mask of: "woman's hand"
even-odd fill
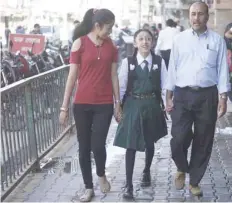
[[[59,121],[61,125],[65,125],[67,123],[68,115],[68,111],[62,111],[60,112]]]

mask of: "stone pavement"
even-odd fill
[[[144,164],[144,153],[138,153],[136,159],[134,177],[135,201],[148,202],[190,202],[194,201],[213,202],[232,202],[232,135],[220,134],[220,130],[216,135],[211,159],[205,175],[201,182],[201,186],[204,192],[204,196],[200,199],[193,198],[190,194],[187,186],[182,190],[178,191],[174,188],[173,181],[176,170],[176,168],[171,158],[170,153],[169,141],[171,136],[167,136],[159,141],[156,145],[155,154],[151,169],[152,181],[152,186],[147,188],[141,188],[139,184]],[[79,202],[78,198],[83,190],[83,183],[75,156],[78,150],[75,132],[65,138],[47,157],[53,157],[52,161],[44,167],[42,171],[38,173],[30,173],[23,181],[5,201],[6,202]],[[122,193],[125,182],[125,174],[124,149],[111,146],[117,125],[113,120],[109,133],[107,143],[107,151],[108,155],[107,164],[107,173],[112,187],[111,192],[105,195],[100,192],[98,184],[96,182],[96,175],[94,175],[95,189],[96,195],[93,200],[95,202],[123,202]],[[221,124],[227,125],[224,117],[218,124],[219,129]],[[95,170],[93,162],[93,172]],[[167,124],[170,126],[170,122]]]

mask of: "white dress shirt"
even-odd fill
[[[170,27],[166,27],[166,28],[160,31],[159,34],[156,47],[155,49],[155,53],[158,54],[160,54],[160,51],[163,50],[170,50],[172,47],[174,37],[179,33],[181,32],[178,29]]]
[[[168,77],[166,89],[173,91],[175,86],[184,87],[188,86],[209,87],[214,85],[218,85],[219,94],[230,91],[229,74],[229,70],[226,57],[226,47],[224,39],[218,34],[208,29],[206,32],[199,36],[191,29],[181,32],[174,40],[173,46],[171,52],[168,71]]]
[[[127,88],[128,78],[128,61],[126,57],[125,59],[123,59],[121,66],[119,70],[119,78],[120,96],[121,100],[122,100]],[[143,62],[145,59],[148,63],[148,68],[150,72],[151,70],[151,68],[157,68],[155,67],[156,66],[152,67],[152,55],[150,54],[144,59],[142,55],[138,53],[137,55],[137,59],[138,65],[140,65],[142,69],[143,67],[144,69],[145,65]],[[167,77],[167,71],[165,63],[163,59],[162,58],[161,71],[161,88],[164,89]],[[132,66],[131,69],[136,68]]]

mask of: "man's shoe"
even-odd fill
[[[141,187],[149,187],[151,184],[151,177],[150,172],[145,172],[147,173],[143,173],[141,183]]]
[[[175,186],[177,190],[180,190],[184,188],[185,184],[185,177],[186,177],[184,172],[179,172],[179,170],[176,174],[175,179]]]
[[[202,196],[203,194],[203,193],[200,188],[199,186],[194,186],[190,185],[189,188],[189,189],[192,194],[192,195],[197,196]]]
[[[133,193],[133,186],[126,186],[125,190],[123,194],[123,198],[128,200],[132,200],[134,198]]]

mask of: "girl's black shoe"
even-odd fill
[[[149,187],[151,184],[151,177],[150,172],[145,172],[147,173],[143,173],[141,183],[141,187]]]
[[[125,190],[123,194],[123,198],[129,200],[133,199],[134,198],[133,193],[133,186],[126,186]]]

